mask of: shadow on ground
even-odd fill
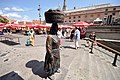
[[[69,40],[65,40],[65,42],[75,42],[70,40]]]
[[[61,46],[64,48],[75,49],[75,47],[67,46]]]
[[[23,78],[18,75],[19,74],[15,72],[13,71],[0,77],[0,80],[25,80]]]
[[[10,46],[15,45],[16,45],[20,44],[12,41],[7,40],[3,40],[1,41],[0,42],[1,42]]]
[[[108,56],[114,59],[114,57],[107,53],[99,49],[95,48],[93,48],[99,51]],[[120,61],[120,59],[116,59],[119,61]]]
[[[44,70],[44,61],[40,61],[40,62],[37,60],[32,60],[26,63],[26,65],[27,68],[32,68],[32,72],[36,75],[37,75],[42,78],[46,78],[47,76],[46,72]]]

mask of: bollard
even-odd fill
[[[113,66],[117,67],[116,63],[117,57],[118,54],[115,54],[115,56],[114,60],[112,64]]]

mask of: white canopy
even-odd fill
[[[98,17],[95,21],[94,19],[94,22],[101,21],[103,20],[99,18]]]

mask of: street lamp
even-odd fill
[[[39,4],[38,12],[39,10],[39,15],[40,23],[41,25],[41,16],[40,11],[41,9]]]

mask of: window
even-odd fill
[[[87,18],[87,15],[85,15],[85,18]]]
[[[73,18],[75,19],[75,15]]]
[[[112,13],[112,15],[115,15],[115,13]]]
[[[68,18],[71,19],[71,17]]]
[[[106,18],[103,19],[106,20]]]
[[[75,20],[72,21],[75,22]]]
[[[116,10],[116,8],[113,8],[113,10]]]
[[[115,18],[113,16],[112,20],[114,21]]]
[[[70,20],[69,22],[71,22]]]
[[[108,11],[108,9],[105,9],[105,11]]]
[[[107,15],[107,13],[104,14]]]
[[[80,20],[77,21],[80,22]]]
[[[80,18],[80,16],[77,17]]]
[[[93,15],[90,16],[93,17]]]

